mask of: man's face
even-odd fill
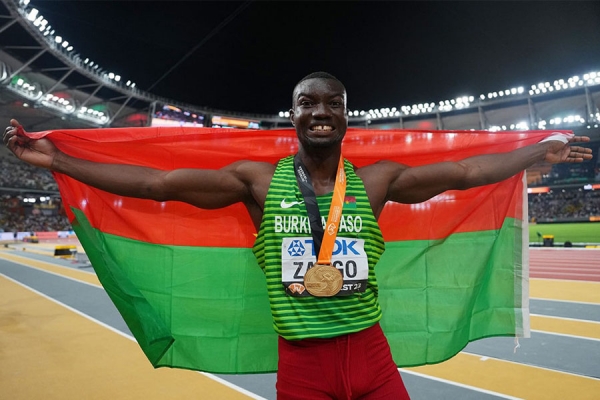
[[[303,81],[295,88],[293,95],[293,107],[290,111],[290,118],[296,129],[297,135],[301,144],[304,148],[312,147],[317,148],[327,147],[341,142],[346,132],[348,121],[346,110],[346,93],[343,85],[333,79],[316,78]]]

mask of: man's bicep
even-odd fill
[[[235,169],[228,168],[218,170],[200,169],[180,169],[172,171],[166,174],[163,180],[164,191],[167,195],[167,200],[176,200],[185,202],[201,208],[212,209],[225,207],[235,203],[245,201],[249,193],[248,188]]]
[[[451,162],[443,162],[439,163],[402,169],[390,185],[388,193],[388,200],[403,203],[417,203],[425,201],[447,190],[454,189],[460,189],[465,176],[465,169],[459,164]]]

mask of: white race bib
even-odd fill
[[[343,281],[342,290],[335,296],[343,296],[365,291],[369,272],[368,259],[364,247],[364,239],[337,237],[335,241],[332,257],[332,265],[342,273]],[[286,293],[293,296],[310,296],[304,286],[304,275],[317,261],[312,237],[288,237],[283,239],[281,251],[282,269],[282,283],[286,289]]]

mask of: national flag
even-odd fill
[[[253,373],[277,370],[277,337],[273,330],[264,277],[251,252],[256,231],[243,205],[237,204],[220,210],[202,210],[180,202],[159,202],[121,197],[84,185],[62,174],[55,174],[70,220],[103,285],[152,364],[221,373]],[[424,203],[405,205],[388,202],[379,220],[387,249],[376,269],[384,315],[381,323],[399,367],[441,362],[459,352],[470,341],[494,335],[528,335],[528,277],[527,202],[523,173],[502,182],[464,191],[448,191]],[[113,128],[81,130],[57,130],[30,134],[33,138],[47,135],[63,152],[94,161],[144,165],[160,169],[189,168],[220,168],[240,159],[273,162],[298,150],[293,129],[261,131],[200,128]],[[549,134],[543,131],[516,132],[382,131],[349,129],[343,145],[343,155],[359,167],[384,159],[415,166],[443,160],[457,160],[477,154],[508,151],[536,142]]]
[[[355,196],[345,196],[344,200],[343,209],[356,209],[356,200]]]

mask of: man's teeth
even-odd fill
[[[332,131],[333,129],[333,127],[329,126],[313,126],[312,129],[314,131]]]

